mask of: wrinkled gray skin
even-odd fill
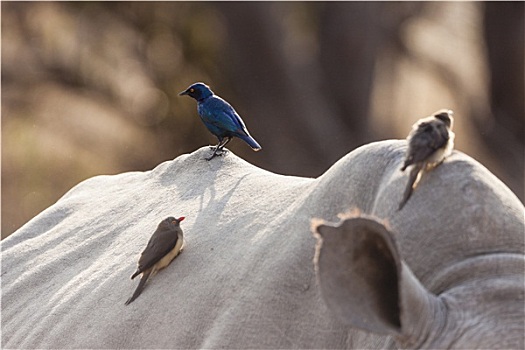
[[[364,146],[348,154],[317,179],[281,176],[258,169],[230,153],[207,163],[208,146],[162,164],[151,171],[94,177],[80,184],[2,243],[2,348],[385,348],[408,347],[433,348],[523,348],[524,207],[510,190],[479,163],[456,151],[442,165],[424,176],[403,211],[396,210],[408,177],[400,170],[406,150],[406,141],[385,141]],[[185,216],[185,252],[151,281],[139,299],[127,307],[123,304],[135,286],[129,279],[141,250],[160,219],[170,215]],[[364,215],[365,229],[349,221],[337,228],[338,214],[356,207],[366,214],[389,221],[388,228]],[[324,242],[319,254],[317,279],[313,263],[316,241],[310,230],[310,220],[317,217],[333,223],[319,227]]]
[[[315,263],[322,295],[331,310],[346,324],[373,332],[393,335],[397,346],[404,348],[522,349],[524,345],[523,303],[524,299],[523,254],[497,252],[476,254],[433,274],[426,287],[420,283],[402,257],[401,250],[397,243],[403,235],[399,235],[392,231],[387,224],[368,215],[351,215],[336,225],[324,223],[317,228],[319,243]]]

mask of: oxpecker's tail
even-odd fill
[[[258,144],[256,140],[248,134],[249,135],[242,135],[238,137],[240,138],[246,142],[254,151],[258,151],[262,149],[262,147]]]
[[[150,269],[147,270],[143,272],[142,276],[138,285],[132,296],[125,302],[125,305],[127,305],[134,301],[141,293],[143,291],[145,284],[149,277],[152,271],[151,267]]]
[[[404,193],[403,198],[399,205],[398,210],[401,210],[409,199],[418,182],[419,174],[422,169],[422,165],[418,164],[416,164],[411,171],[409,175],[409,179]]]

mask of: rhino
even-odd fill
[[[286,176],[260,169],[231,153],[207,163],[208,146],[162,163],[150,171],[95,177],[85,180],[2,242],[2,348],[272,348],[515,348],[524,348],[524,207],[514,194],[479,162],[456,150],[442,165],[422,177],[420,184],[402,211],[397,210],[408,176],[400,171],[407,145],[405,140],[389,140],[367,144],[347,154],[317,178]],[[185,237],[185,251],[150,281],[140,297],[128,306],[123,305],[136,285],[129,279],[141,250],[162,217],[186,216],[182,226]]]

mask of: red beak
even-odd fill
[[[184,215],[183,217],[179,217],[177,220],[180,222],[184,220],[185,219]]]

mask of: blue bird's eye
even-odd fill
[[[194,88],[191,88],[190,91],[190,93],[193,93],[195,91]]]

